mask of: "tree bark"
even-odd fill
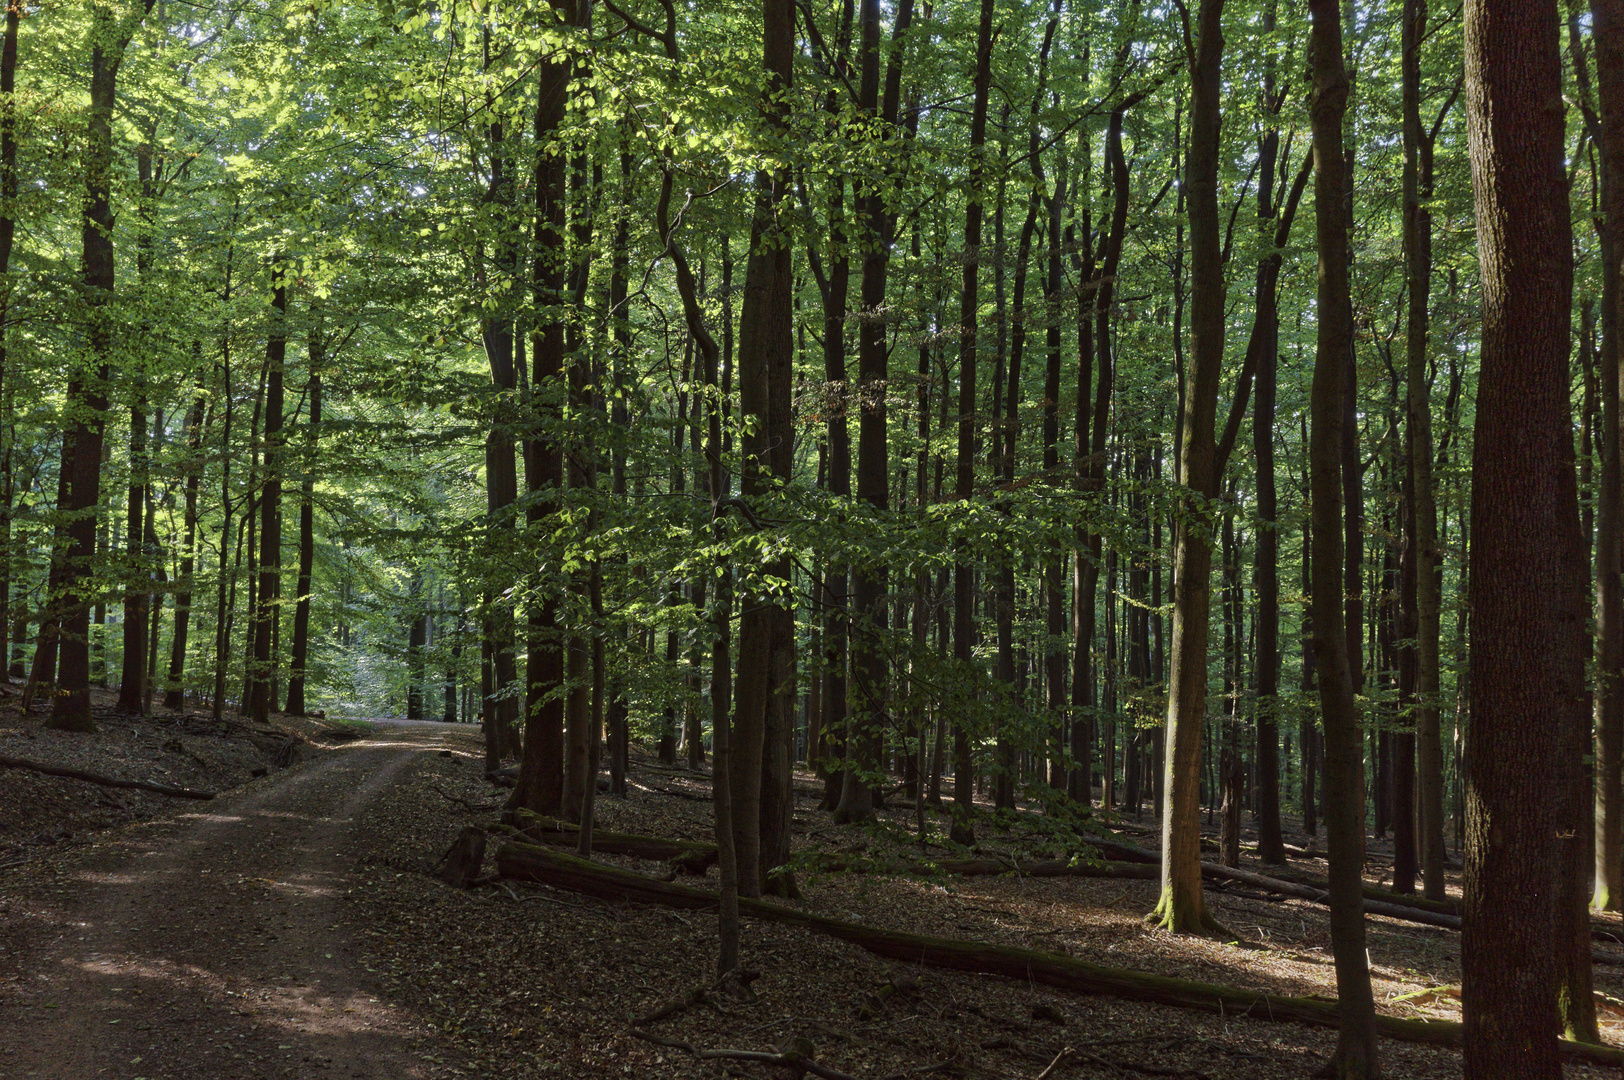
[[[1343,54],[1339,0],[1311,0],[1310,62],[1317,243],[1319,255],[1317,349],[1311,393],[1310,466],[1313,642],[1325,741],[1324,795],[1329,856],[1332,944],[1342,1016],[1338,1045],[1325,1073],[1348,1080],[1378,1077],[1375,1013],[1368,968],[1362,901],[1364,834],[1362,749],[1348,639],[1358,637],[1343,624],[1344,518],[1345,484],[1347,376],[1352,345],[1346,176],[1341,133],[1349,89]]]
[[[526,441],[526,485],[533,498],[525,514],[532,531],[543,527],[559,502],[564,481],[563,447],[557,432],[545,430],[558,421],[564,392],[565,346],[567,159],[558,141],[575,64],[569,50],[560,48],[540,64],[534,123],[535,155],[532,290],[538,313],[532,336],[531,411],[539,427]],[[531,599],[528,615],[524,736],[519,780],[507,805],[509,811],[525,810],[557,816],[563,809],[564,730],[563,725],[564,646],[560,638],[558,585],[543,581],[540,597]],[[589,0],[550,0],[549,16],[569,29],[585,25]]]
[[[319,326],[311,329],[308,342],[309,370],[307,386],[309,412],[300,496],[297,590],[290,661],[290,675],[284,711],[293,715],[304,715],[307,711],[305,691],[309,656],[309,632],[314,552],[314,481],[317,468],[322,401],[321,368],[324,364],[326,343]]]
[[[113,158],[113,122],[118,74],[127,45],[154,1],[149,0],[116,20],[112,9],[99,4],[92,8],[93,22],[82,229],[81,295],[86,308],[85,338],[88,357],[71,368],[67,389],[68,412],[75,418],[63,437],[61,471],[63,491],[57,510],[66,517],[67,552],[61,563],[56,696],[47,725],[53,729],[87,732],[95,731],[90,709],[89,614],[100,500],[101,463],[108,403],[114,331],[111,308],[115,283],[111,182]]]
[[[966,501],[973,496],[977,398],[978,308],[977,286],[982,237],[984,165],[983,161],[991,71],[993,0],[981,0],[970,136],[966,217],[964,233],[965,259],[959,309],[959,405],[955,497]],[[974,844],[973,812],[974,804],[972,734],[964,719],[954,724],[954,804],[950,839],[959,844]],[[974,568],[961,541],[954,563],[953,643],[954,657],[968,676],[974,647]]]
[[[1569,400],[1571,240],[1562,110],[1551,108],[1563,93],[1556,4],[1500,4],[1469,0],[1464,18],[1467,121],[1482,284],[1483,330],[1473,456],[1471,577],[1473,704],[1467,757],[1466,856],[1462,972],[1466,1077],[1560,1078],[1555,958],[1558,911],[1549,886],[1556,873],[1558,814],[1551,792],[1561,778],[1552,744],[1585,704],[1583,570]]]
[[[1164,774],[1167,805],[1162,821],[1162,897],[1148,921],[1177,933],[1216,934],[1222,930],[1206,909],[1200,882],[1200,779],[1202,728],[1206,712],[1208,636],[1210,609],[1212,503],[1218,495],[1219,472],[1215,431],[1217,402],[1224,355],[1225,289],[1217,198],[1220,128],[1223,0],[1201,0],[1189,49],[1191,126],[1186,178],[1192,254],[1192,336],[1182,413],[1179,476],[1182,500],[1174,545],[1174,601]]]
[[[276,256],[272,271],[272,300],[268,323],[265,409],[263,421],[263,478],[260,490],[260,533],[259,576],[254,605],[253,647],[247,706],[251,720],[265,724],[273,707],[273,629],[280,617],[281,535],[282,441],[284,398],[284,367],[287,339],[287,289],[280,255]]]
[[[1602,342],[1599,381],[1602,423],[1600,483],[1596,493],[1596,572],[1597,670],[1595,701],[1596,749],[1595,892],[1592,903],[1597,909],[1618,910],[1624,906],[1624,576],[1624,443],[1620,419],[1624,396],[1620,357],[1624,327],[1624,289],[1620,282],[1624,243],[1617,223],[1624,220],[1624,6],[1616,0],[1593,0],[1591,7],[1600,110],[1599,139],[1601,212],[1597,219],[1603,258]]]

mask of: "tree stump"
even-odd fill
[[[435,867],[436,876],[456,888],[469,888],[478,877],[484,860],[487,838],[484,830],[472,825],[462,829],[453,843]]]

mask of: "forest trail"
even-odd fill
[[[476,750],[477,733],[465,726],[381,721],[373,735],[221,796],[197,810],[118,835],[91,850],[5,920],[20,937],[19,993],[0,998],[0,1077],[75,1080],[92,1077],[157,1080],[258,1080],[286,1076],[404,1080],[429,1076],[419,1031],[384,997],[376,975],[366,970],[346,894],[363,876],[356,863],[370,808],[408,774],[415,759],[449,749]]]

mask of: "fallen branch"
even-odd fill
[[[594,850],[603,853],[669,863],[672,872],[665,880],[671,880],[679,872],[691,876],[704,877],[709,868],[717,862],[716,844],[702,841],[675,840],[606,831],[594,828],[592,842]],[[580,826],[520,810],[524,822],[523,835],[551,846],[575,848]]]
[[[741,914],[811,930],[851,943],[882,957],[935,968],[1001,976],[1082,993],[1091,993],[1216,1013],[1336,1028],[1341,1023],[1337,1002],[1277,995],[1116,968],[1034,950],[875,928],[818,915],[774,903],[740,897]],[[715,910],[718,900],[714,894],[595,863],[533,845],[508,842],[497,851],[497,867],[506,876],[527,879],[610,900],[647,903],[689,910]],[[1462,1044],[1462,1025],[1457,1022],[1377,1016],[1378,1033],[1395,1040],[1458,1047]],[[1624,1049],[1562,1040],[1561,1051],[1572,1059],[1624,1067]]]
[[[792,1049],[786,1052],[767,1052],[727,1049],[701,1050],[682,1040],[663,1038],[633,1027],[629,1030],[634,1036],[654,1044],[682,1050],[699,1059],[724,1060],[740,1060],[800,1069],[828,1080],[858,1080],[851,1075],[820,1064],[799,1049]]]
[[[475,812],[485,812],[497,809],[502,805],[501,801],[484,804],[477,804],[465,799],[448,794],[437,785],[430,785],[431,789],[446,800],[460,804],[469,810]]]
[[[203,800],[209,800],[215,797],[215,793],[137,780],[128,780],[109,777],[86,771],[51,765],[0,755],[0,767],[22,769],[48,775],[80,780],[107,787],[144,790],[167,796]]]

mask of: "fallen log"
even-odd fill
[[[739,897],[740,914],[824,933],[886,958],[934,968],[1000,976],[1077,992],[1104,995],[1208,1012],[1337,1028],[1340,1009],[1335,1001],[1276,995],[1118,968],[1034,950],[881,929],[822,916],[775,903]],[[496,853],[501,874],[614,901],[640,902],[688,910],[712,910],[719,901],[714,894],[585,860],[534,845],[508,841]],[[1377,1016],[1377,1029],[1383,1036],[1401,1041],[1460,1047],[1463,1027],[1458,1022]],[[1571,1059],[1624,1067],[1624,1049],[1562,1040],[1561,1051]]]
[[[202,800],[209,800],[215,797],[215,793],[143,781],[114,778],[82,770],[34,762],[23,759],[0,755],[0,767],[22,769],[53,776],[75,779],[107,787],[143,790],[166,796]]]
[[[684,841],[606,831],[594,827],[592,838],[593,850],[608,854],[673,863],[673,869],[692,876],[703,877],[718,858],[715,844],[702,841]],[[579,825],[526,813],[522,834],[552,846],[574,848],[577,842]]]

